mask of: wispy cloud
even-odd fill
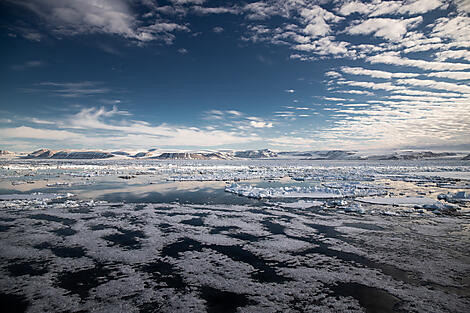
[[[31,88],[27,90],[34,91],[47,92],[53,95],[71,98],[91,96],[100,94],[104,94],[110,92],[109,88],[102,87],[102,83],[98,82],[90,81],[84,81],[80,82],[69,82],[65,83],[53,82],[42,82],[35,85],[41,88]]]
[[[12,69],[15,70],[19,71],[24,70],[38,68],[45,66],[46,64],[45,62],[38,60],[31,60],[33,61],[28,61],[22,64],[16,64],[11,66]]]

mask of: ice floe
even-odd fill
[[[344,185],[344,188],[333,188],[317,186],[297,187],[290,187],[266,188],[254,187],[250,185],[242,185],[235,183],[225,186],[225,191],[249,198],[300,198],[323,199],[354,197],[372,195],[377,195],[386,194],[386,191],[379,189],[369,189],[357,188],[353,186]]]
[[[306,209],[314,207],[320,207],[324,205],[324,202],[318,201],[310,201],[300,200],[296,202],[282,203],[277,203],[280,207],[287,208],[302,209]]]
[[[69,198],[74,196],[74,194],[70,193],[58,194],[60,193],[34,193],[30,194],[14,194],[0,195],[0,200],[51,200],[56,199]]]

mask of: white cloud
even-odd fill
[[[245,16],[249,19],[254,20],[259,20],[266,19],[276,14],[276,10],[274,6],[271,6],[264,2],[260,1],[256,2],[250,3],[244,6],[244,11],[248,12],[247,16]]]
[[[372,70],[356,67],[350,67],[344,66],[340,69],[345,73],[355,75],[360,75],[369,76],[375,78],[379,78],[390,79],[394,78],[415,77],[420,76],[420,74],[414,73],[396,73],[388,72],[377,70]]]
[[[341,78],[342,76],[341,74],[335,71],[329,71],[325,73],[325,76],[332,78]]]
[[[40,89],[30,89],[33,91],[46,91],[58,96],[72,98],[89,96],[108,93],[111,89],[101,87],[101,83],[92,81],[83,81],[81,82],[69,82],[65,83],[51,82],[43,82],[36,85],[42,88]]]
[[[411,59],[402,57],[397,53],[393,52],[385,53],[367,57],[366,60],[373,64],[378,63],[395,65],[400,66],[404,66],[415,67],[420,68],[426,70],[435,70],[439,71],[450,70],[461,70],[470,69],[470,64],[444,62],[428,61],[417,59]]]
[[[344,18],[339,17],[317,5],[315,5],[309,8],[304,8],[299,12],[305,26],[303,29],[303,33],[313,38],[322,37],[327,35],[332,32],[329,23],[336,23],[342,20]]]
[[[370,13],[372,9],[372,6],[373,5],[358,1],[350,1],[352,2],[347,2],[343,4],[342,5],[337,11],[341,15],[345,16],[349,15],[353,13],[358,13],[365,14]]]
[[[371,17],[376,16],[389,15],[404,14],[413,15],[426,13],[438,8],[442,8],[446,6],[441,0],[413,0],[411,1],[373,1],[369,3],[365,3],[361,1],[348,1],[341,5],[336,11],[340,14],[346,16],[354,13],[358,13],[371,16]]]
[[[454,4],[457,6],[457,10],[460,12],[465,13],[470,13],[470,1],[466,0],[453,0]]]
[[[233,14],[239,14],[240,12],[239,8],[233,7],[207,7],[195,6],[191,8],[197,13],[202,14],[228,14],[226,13]]]
[[[437,59],[441,61],[445,61],[448,59],[463,59],[470,62],[470,51],[468,50],[449,50],[445,51],[441,51],[436,53],[436,55]]]
[[[255,128],[272,128],[274,124],[261,121],[250,121],[250,125]]]
[[[377,37],[381,37],[393,41],[397,41],[403,38],[409,28],[410,29],[414,28],[422,22],[423,18],[420,16],[415,18],[405,19],[375,18],[368,19],[357,24],[349,27],[346,30],[347,33],[354,35],[367,35],[372,34]]]
[[[44,129],[34,128],[26,126],[19,126],[21,127],[9,128],[4,128],[0,129],[0,138],[25,138],[32,139],[55,140],[66,140],[76,138],[84,138],[79,134],[63,130],[58,130]]]
[[[213,28],[213,32],[216,33],[222,33],[224,30],[224,28],[220,26],[217,26]]]
[[[466,16],[455,16],[457,17],[449,18],[445,17],[437,19],[437,20],[433,28],[432,33],[435,36],[446,38],[450,38],[457,41],[470,41],[470,32],[468,31],[470,28],[470,17]]]
[[[117,35],[125,38],[142,42],[154,40],[162,40],[168,43],[172,43],[173,37],[170,33],[176,31],[189,31],[188,27],[184,25],[180,25],[163,21],[153,21],[153,23],[146,25],[141,21],[126,0],[102,0],[98,1],[94,0],[68,1],[38,0],[34,1],[18,0],[13,2],[30,10],[42,19],[42,22],[54,33],[60,36],[69,36],[81,34],[106,34]],[[203,3],[201,2],[191,2],[194,3]]]
[[[5,140],[21,138],[31,140],[42,140],[46,145],[50,140],[63,142],[59,143],[64,147],[74,147],[78,146],[103,148],[103,146],[110,147],[141,147],[156,146],[179,147],[187,146],[200,147],[212,147],[251,142],[261,139],[255,134],[247,134],[214,129],[201,129],[197,127],[180,126],[164,124],[153,126],[145,121],[130,121],[121,118],[128,116],[128,112],[119,110],[115,108],[108,110],[104,108],[86,108],[64,120],[57,120],[56,125],[60,129],[53,129],[35,128],[27,126],[0,129],[0,139]],[[253,121],[257,123],[252,127],[272,127],[272,124],[260,121]],[[230,113],[235,114],[236,110]]]
[[[385,90],[387,91],[400,90],[405,88],[401,86],[397,86],[389,82],[383,83],[368,82],[362,81],[338,81],[338,84],[359,87],[366,88],[374,90]]]
[[[410,85],[414,86],[425,87],[434,89],[457,92],[470,94],[470,86],[466,85],[461,85],[452,83],[435,81],[433,80],[409,79],[400,79],[396,81],[399,84]]]
[[[470,80],[470,72],[452,72],[449,71],[445,72],[439,72],[429,73],[428,76],[432,77],[447,78],[455,80]]]

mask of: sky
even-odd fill
[[[60,149],[144,150],[148,149],[173,150],[271,149],[280,151],[293,150],[394,150],[403,149],[470,150],[470,0],[412,0],[406,1],[292,0],[237,1],[199,0],[2,0],[0,4],[0,93],[0,149],[15,151],[31,151],[39,148]]]

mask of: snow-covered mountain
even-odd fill
[[[289,155],[298,157],[302,157],[303,159],[314,160],[350,160],[361,159],[364,157],[357,155],[355,151],[335,150],[327,150],[325,151],[315,151],[293,152],[283,152],[278,154],[282,155],[286,155],[285,156]]]
[[[311,160],[408,160],[435,159],[453,159],[470,160],[470,156],[465,153],[421,151],[401,151],[379,154],[367,154],[362,152],[342,150],[295,151],[274,152],[268,149],[236,151],[223,150],[219,151],[170,152],[158,153],[156,149],[152,149],[144,152],[119,150],[111,152],[97,151],[82,151],[60,150],[40,149],[24,156],[4,150],[0,150],[0,157],[17,157],[35,159],[106,159],[110,158],[139,159],[183,160],[221,160],[244,159],[288,159]]]
[[[445,152],[436,153],[429,151],[420,151],[422,152],[414,151],[404,151],[402,152],[397,152],[389,154],[381,155],[376,155],[368,156],[367,159],[372,160],[409,160],[430,159],[453,157],[457,156],[457,153]]]
[[[259,150],[254,150],[238,151],[234,153],[234,156],[238,158],[258,159],[263,158],[273,158],[278,157],[278,154],[268,149],[263,149]]]
[[[98,151],[55,151],[47,149],[41,149],[31,153],[26,156],[26,158],[51,159],[104,159],[114,157],[114,155],[110,153],[106,152]]]
[[[163,153],[160,155],[153,158],[160,159],[172,159],[179,160],[177,159],[184,160],[199,160],[220,159],[226,159],[221,154],[216,152],[214,153],[191,153],[186,152],[182,153]]]

